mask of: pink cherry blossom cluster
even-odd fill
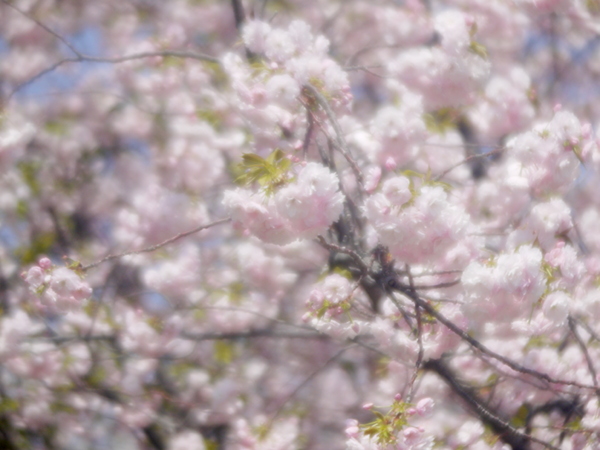
[[[319,163],[309,163],[300,168],[296,177],[270,195],[263,190],[257,193],[247,189],[230,190],[225,192],[223,202],[230,211],[235,224],[263,241],[283,245],[298,239],[310,239],[324,233],[340,215],[343,208],[344,196],[339,190],[339,180],[337,176]]]
[[[92,294],[92,290],[86,281],[72,269],[65,267],[55,267],[49,259],[44,257],[39,260],[37,265],[32,266],[26,271],[22,273],[22,277],[28,285],[31,291],[38,295],[40,302],[40,306],[52,311],[66,312],[81,308],[83,301],[89,298]]]
[[[284,97],[289,101],[295,98],[289,94],[298,94],[298,87],[290,88],[295,81],[297,87],[310,83],[314,83],[322,86],[325,91],[344,106],[351,100],[347,75],[335,61],[328,57],[330,42],[326,37],[313,35],[310,25],[300,20],[292,21],[287,29],[272,28],[267,22],[254,20],[246,22],[242,35],[246,48],[253,53],[264,55],[272,63],[271,68],[275,71],[281,68],[290,75],[274,75],[267,84],[267,91],[273,97]]]
[[[434,22],[435,29],[439,35],[441,41],[439,46],[412,48],[400,53],[395,60],[390,63],[390,69],[408,87],[423,95],[423,102],[428,110],[432,110],[450,106],[462,105],[473,100],[476,90],[487,77],[490,70],[490,63],[483,55],[473,50],[476,44],[472,35],[472,28],[475,23],[472,17],[456,10],[449,10],[436,15]]]
[[[469,216],[458,204],[454,204],[441,186],[429,185],[425,184],[417,188],[407,176],[399,176],[387,179],[381,186],[381,191],[368,198],[365,204],[365,215],[376,231],[379,241],[390,248],[391,252],[401,261],[409,263],[423,263],[438,260],[442,257],[465,236],[469,222]]]
[[[472,262],[464,271],[461,279],[465,292],[465,302],[463,310],[472,323],[483,325],[485,321],[485,317],[494,316],[496,322],[511,321],[531,313],[535,304],[542,296],[546,289],[547,281],[542,268],[542,254],[539,249],[529,246],[521,246],[514,252],[502,254],[493,260],[485,262]]]
[[[600,121],[598,45],[600,10],[596,1],[538,0],[465,0],[139,1],[0,1],[0,424],[0,448],[76,450],[82,448],[248,450],[328,449],[335,450],[596,450],[600,441],[600,195]]]

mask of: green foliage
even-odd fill
[[[0,400],[0,414],[11,413],[17,411],[19,408],[19,403],[17,400],[10,398],[6,397],[2,397]]]
[[[265,188],[267,193],[271,193],[279,186],[283,184],[287,181],[287,176],[291,163],[282,150],[276,148],[267,158],[263,158],[255,154],[247,153],[242,156],[242,162],[237,167],[235,172],[239,173],[235,181],[240,184],[247,185],[256,183]]]
[[[30,161],[26,162],[22,162],[18,164],[18,168],[21,174],[22,179],[34,195],[37,196],[41,192],[41,188],[38,179],[38,174],[40,167],[39,163]]]
[[[341,276],[349,280],[353,280],[354,278],[352,272],[348,269],[344,267],[338,266],[334,266],[332,270],[330,271]],[[327,273],[326,276],[328,275]]]
[[[469,48],[468,50],[484,59],[488,59],[488,55],[487,50],[481,43],[477,42],[474,38],[478,30],[477,24],[475,22],[471,27],[469,34],[470,34],[471,40]]]
[[[171,377],[178,379],[185,377],[188,373],[197,367],[196,365],[190,362],[184,361],[178,361],[168,366],[168,372]]]
[[[162,319],[160,317],[152,316],[147,319],[146,322],[150,327],[158,333],[161,334],[164,328],[164,323]]]
[[[557,345],[544,336],[538,335],[530,337],[528,341],[525,345],[523,350],[526,351],[536,348],[557,347]]]
[[[213,347],[215,360],[219,363],[226,365],[231,363],[233,361],[235,354],[235,350],[233,344],[229,342],[221,340],[216,340]]]
[[[517,411],[511,419],[510,423],[516,428],[521,428],[526,426],[527,418],[530,412],[530,406],[524,403]]]
[[[369,423],[361,425],[364,435],[374,438],[379,445],[392,445],[396,443],[398,434],[408,423],[406,412],[412,405],[401,401],[395,401],[390,408],[390,411],[386,415],[374,410],[372,411],[376,418],[375,420]]]
[[[220,447],[218,442],[211,440],[205,440],[204,442],[206,450],[219,450]]]
[[[245,284],[239,281],[235,281],[229,285],[229,289],[227,293],[229,300],[234,304],[240,305],[247,291]]]
[[[26,219],[29,211],[29,207],[26,201],[22,200],[19,200],[17,204],[16,210],[17,216],[21,219]]]
[[[211,75],[211,81],[215,88],[220,89],[226,89],[228,82],[228,76],[223,68],[220,63],[204,61],[203,64],[205,68],[210,71]]]
[[[478,42],[474,40],[472,40],[469,47],[469,51],[477,55],[483,59],[488,59],[488,55],[486,47]]]
[[[587,0],[586,3],[586,7],[591,14],[600,14],[600,0]]]
[[[584,430],[584,428],[582,422],[582,417],[578,416],[577,416],[571,420],[566,424],[565,428],[572,432],[578,432]]]
[[[582,165],[586,164],[585,163],[582,156],[582,149],[580,145],[579,144],[575,145],[574,145],[569,142],[562,144],[567,148],[571,148],[574,154]]]
[[[294,3],[289,1],[283,0],[272,0],[265,4],[269,13],[276,13],[289,12],[294,10]]]
[[[31,264],[37,261],[38,257],[41,255],[47,254],[55,243],[56,237],[55,233],[51,232],[41,233],[35,236],[28,247],[24,248],[20,248],[15,251],[15,254],[20,260],[23,265]]]
[[[336,308],[341,308],[344,312],[348,312],[351,309],[350,298],[343,301],[334,304],[326,300],[323,303],[323,304],[316,313],[318,318],[322,318],[326,313],[329,309],[333,308],[338,309]],[[351,316],[350,319],[351,321]]]
[[[85,276],[85,271],[82,264],[78,261],[70,258],[63,257],[63,260],[65,260],[65,266],[69,269],[76,273],[80,278],[84,278]]]
[[[201,120],[206,122],[214,128],[218,128],[222,122],[222,118],[220,114],[216,111],[212,109],[197,109],[196,112],[196,117]]]
[[[98,388],[101,387],[103,382],[107,377],[106,369],[102,366],[96,365],[92,370],[87,376],[85,381],[92,387]]]
[[[63,402],[54,402],[56,403],[52,403],[50,408],[53,413],[60,413],[75,414],[78,412],[76,408]]]
[[[432,173],[429,171],[425,174],[413,170],[407,169],[407,170],[401,171],[400,174],[410,179],[410,183],[409,187],[410,191],[414,198],[417,194],[412,178],[416,178],[421,179],[424,185],[442,187],[448,193],[453,187],[448,183],[436,180],[432,177]]]
[[[59,136],[63,136],[67,134],[68,128],[67,123],[63,120],[53,120],[55,121],[50,121],[45,124],[44,128],[48,133]]]
[[[561,275],[559,273],[559,269],[556,268],[545,261],[542,261],[541,268],[546,278],[547,283],[548,285],[555,281],[557,279],[557,275]]]
[[[433,112],[424,114],[423,117],[427,130],[436,134],[445,134],[446,132],[455,128],[458,121],[459,115],[458,111],[452,108],[443,108]]]

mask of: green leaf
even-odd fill
[[[221,126],[222,121],[222,117],[217,111],[210,109],[198,109],[196,112],[196,117],[201,120],[206,122],[214,128],[218,128],[220,124]]]
[[[510,421],[512,425],[517,428],[526,427],[527,418],[530,412],[530,408],[527,404],[523,404],[517,411]]]
[[[225,364],[230,364],[234,357],[234,348],[232,344],[228,342],[218,340],[214,342],[214,350],[215,360],[220,363]]]
[[[583,430],[582,418],[578,416],[577,416],[566,424],[566,428],[573,432],[577,432]]]
[[[436,134],[445,134],[446,132],[455,128],[459,117],[459,112],[452,108],[443,108],[431,113],[424,114],[423,119],[425,123],[427,130]]]
[[[102,383],[107,377],[106,368],[99,366],[95,366],[91,373],[87,376],[86,380],[88,384],[92,387],[101,387]]]
[[[488,55],[486,47],[483,45],[474,40],[472,40],[469,47],[469,50],[473,53],[479,56],[483,59],[488,59]]]
[[[266,188],[267,193],[271,193],[276,188],[287,181],[287,174],[291,165],[291,161],[287,157],[285,153],[280,149],[275,149],[267,158],[263,158],[258,155],[251,153],[242,154],[242,162],[233,170],[239,174],[235,181],[237,183],[248,185],[253,183],[257,183]]]

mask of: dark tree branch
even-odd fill
[[[327,340],[331,338],[326,335],[315,332],[292,332],[280,331],[269,329],[257,329],[253,330],[240,332],[222,333],[208,333],[196,334],[184,333],[180,336],[185,339],[196,341],[215,340],[238,340],[258,338],[293,339],[308,339]]]
[[[494,359],[499,361],[512,369],[518,372],[536,377],[549,383],[559,384],[587,389],[594,389],[596,387],[571,381],[556,379],[544,373],[526,367],[516,362],[489,349],[440,313],[428,302],[422,299],[417,295],[414,294],[407,288],[397,284],[395,288],[410,298],[419,306],[441,323],[468,343],[474,348],[486,355]]]
[[[575,338],[586,360],[588,367],[595,389],[596,396],[600,401],[600,389],[598,385],[597,377],[597,373],[594,366],[593,362],[589,353],[586,345],[581,337],[577,331],[576,322],[572,316],[568,316],[568,322],[569,328],[572,334]]]
[[[467,403],[484,424],[490,427],[497,436],[505,443],[511,446],[512,450],[530,450],[530,442],[538,443],[549,449],[555,450],[559,450],[557,447],[522,432],[510,425],[509,421],[497,412],[492,410],[478,395],[472,388],[466,386],[459,382],[456,376],[442,359],[431,359],[424,362],[423,369],[433,372],[440,376],[452,390],[456,394]]]
[[[241,2],[241,0],[232,0],[232,6],[234,15],[236,30],[240,31],[245,21],[245,14],[243,6]]]

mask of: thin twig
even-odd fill
[[[9,1],[7,0],[0,0],[8,6],[34,22],[40,27],[63,43],[65,45],[76,55],[81,55],[79,51],[65,38],[53,30],[45,24],[37,19],[27,12],[21,9]]]
[[[220,64],[219,59],[204,54],[188,51],[169,50],[144,52],[117,57],[96,57],[87,55],[81,52],[63,36],[55,31],[51,28],[25,11],[19,8],[7,0],[0,0],[3,3],[12,8],[35,23],[40,27],[64,44],[75,56],[61,59],[50,66],[42,70],[27,80],[16,86],[8,96],[9,99],[22,89],[61,66],[68,63],[82,62],[103,63],[110,63],[114,64],[123,62],[152,57],[174,57],[194,59],[217,64]]]
[[[444,288],[451,287],[458,285],[460,283],[460,279],[448,282],[439,283],[435,285],[414,285],[414,289],[417,290],[427,290]]]
[[[342,349],[332,356],[320,367],[314,371],[306,378],[294,389],[287,395],[281,404],[270,419],[266,428],[270,429],[283,410],[285,406],[298,392],[315,378],[327,368],[330,364],[336,360],[345,352],[353,346],[349,346]]]
[[[598,385],[597,377],[597,373],[594,366],[586,345],[577,331],[576,323],[572,316],[568,316],[568,325],[570,330],[572,334],[575,338],[586,360],[595,389],[596,395],[600,401],[600,389]]]
[[[140,59],[152,57],[174,57],[194,59],[217,64],[221,64],[218,59],[210,56],[198,53],[185,51],[166,50],[162,51],[145,52],[112,58],[108,57],[94,57],[80,54],[76,57],[65,58],[56,62],[15,87],[8,96],[9,99],[19,91],[36,81],[43,76],[55,70],[59,67],[67,63],[89,62],[94,63],[108,63],[115,64]]]
[[[460,162],[454,165],[447,169],[435,178],[434,181],[440,181],[444,177],[450,172],[464,164],[465,164],[472,160],[480,158],[484,158],[489,156],[500,152],[504,150],[502,147],[499,147],[485,153],[471,155],[467,157]]]
[[[189,231],[180,233],[158,244],[138,250],[126,252],[118,254],[109,255],[96,262],[90,264],[86,266],[80,268],[85,271],[108,261],[121,258],[126,256],[152,252],[176,241],[180,239],[196,233],[203,230],[231,221],[231,218],[226,218],[204,225],[202,225]]]
[[[349,150],[340,126],[326,98],[311,84],[307,83],[304,87],[314,98],[325,112],[333,128],[336,135],[335,144],[337,148],[348,162],[356,176],[359,186],[364,186],[363,176],[361,171]]]
[[[417,355],[417,359],[415,363],[415,369],[409,384],[410,388],[407,400],[410,404],[415,391],[414,386],[417,379],[423,363],[424,353],[423,339],[422,336],[423,331],[421,309],[416,303],[415,306],[415,312],[417,324],[417,338],[419,350]],[[415,292],[415,287],[408,263],[406,266],[406,272],[409,279],[409,286],[412,291]]]

